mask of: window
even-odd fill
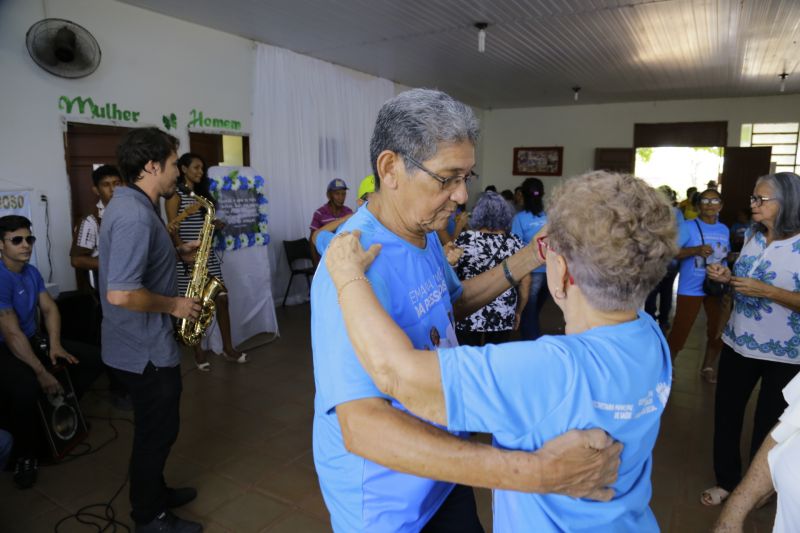
[[[771,161],[775,163],[776,172],[791,172],[800,173],[800,161],[798,157],[800,150],[800,123],[754,123],[742,124],[740,146],[744,147],[771,146],[772,150]]]

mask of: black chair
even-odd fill
[[[293,279],[296,274],[300,274],[305,275],[310,292],[311,277],[313,277],[315,267],[311,266],[294,267],[296,262],[302,260],[306,260],[313,263],[311,254],[310,241],[306,238],[289,241],[283,241],[283,245],[289,265],[291,273],[290,279],[283,300],[282,306],[285,306],[286,301],[291,285]]]

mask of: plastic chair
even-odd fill
[[[310,293],[311,276],[313,278],[314,270],[313,266],[294,267],[297,261],[304,260],[312,261],[310,242],[306,237],[298,240],[287,241],[283,241],[283,245],[291,273],[290,279],[285,293],[282,305],[285,307],[286,301],[293,279],[296,274],[301,274],[306,276],[307,281]]]

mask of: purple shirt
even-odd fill
[[[342,206],[339,215],[334,215],[331,209],[330,203],[326,203],[314,212],[310,226],[310,232],[312,233],[316,230],[333,221],[353,213],[353,212],[348,206]]]

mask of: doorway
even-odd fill
[[[122,138],[131,128],[68,122],[64,137],[67,172],[70,186],[71,216],[71,226],[73,234],[81,218],[94,212],[98,199],[92,190],[92,171],[103,164],[117,165],[116,150]],[[76,269],[76,281],[78,290],[90,290],[88,271]]]
[[[191,152],[197,154],[205,161],[207,166],[250,166],[249,137],[245,136],[195,132],[189,131],[189,144]]]
[[[707,190],[709,182],[719,183],[719,177],[723,170],[724,154],[724,148],[720,147],[644,147],[636,149],[635,162],[635,175],[643,179],[649,184],[654,187],[666,185],[675,190],[678,195],[679,200],[685,200],[687,188],[694,187],[700,192]]]

